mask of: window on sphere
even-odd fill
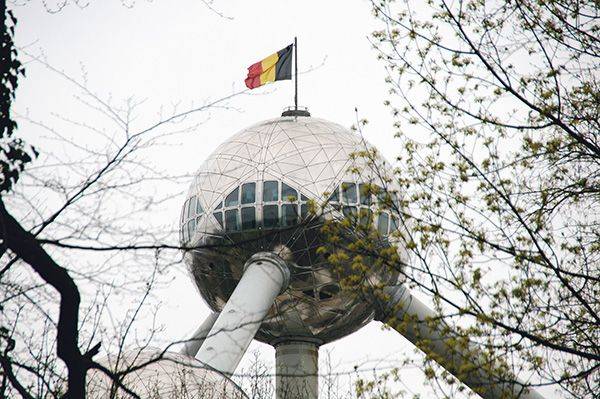
[[[223,227],[223,217],[222,212],[214,212],[213,215],[221,227],[222,229]]]
[[[306,204],[302,204],[301,207],[301,216],[302,220],[306,219],[308,215],[308,205]]]
[[[256,223],[255,208],[253,207],[245,207],[241,209],[241,218],[242,228],[243,230],[247,230],[256,228]]]
[[[237,206],[239,202],[239,187],[234,190],[225,198],[225,202],[224,206],[227,207],[233,206]]]
[[[225,213],[225,227],[226,231],[235,231],[239,230],[238,215],[238,211],[237,209],[234,209],[230,210],[226,210]]]
[[[263,201],[265,202],[269,202],[278,201],[278,182],[276,181],[265,181],[263,184]]]
[[[352,206],[344,206],[342,211],[344,216],[347,217],[355,217],[357,213],[357,211],[356,207]]]
[[[291,226],[297,224],[298,215],[297,206],[296,204],[284,204],[282,206],[283,226]]]
[[[196,210],[196,205],[197,199],[196,201],[196,196],[192,196],[190,199],[190,202],[188,208],[188,212],[187,217],[189,218],[193,217]]]
[[[389,222],[389,217],[387,213],[380,213],[378,217],[378,232],[382,235],[387,235]]]
[[[359,186],[360,202],[363,206],[364,205],[370,206],[372,202],[370,187],[369,186],[371,185],[362,183]]]
[[[339,189],[337,186],[330,196],[329,201],[330,202],[339,202]]]
[[[274,227],[278,225],[279,218],[278,213],[278,206],[276,205],[267,205],[263,206],[263,223],[265,228]]]
[[[356,204],[357,202],[356,184],[354,183],[344,183],[342,184],[342,188],[343,202],[346,204]]]
[[[297,201],[298,199],[298,191],[293,188],[282,182],[282,201]]]
[[[253,183],[246,183],[242,185],[241,198],[241,203],[243,204],[247,204],[254,203],[255,201],[255,193],[256,183],[252,182]]]

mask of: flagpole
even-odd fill
[[[295,111],[299,110],[298,109],[298,66],[297,37],[295,37],[294,40],[294,51],[295,71],[294,75],[295,79],[295,94],[294,98],[295,106]]]

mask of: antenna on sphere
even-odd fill
[[[295,83],[295,94],[294,99],[295,107],[295,111],[298,111],[298,52],[297,37],[294,37],[294,55],[295,69],[294,73]]]
[[[297,48],[298,46],[297,41],[297,37],[294,37],[294,41],[292,45],[294,52],[293,58],[294,62],[294,70],[293,74],[294,84],[294,107],[290,106],[285,108],[281,116],[291,116],[296,117],[301,116],[306,117],[310,117],[310,113],[309,113],[307,108],[299,109],[298,104],[298,52]]]

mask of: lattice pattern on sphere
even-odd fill
[[[210,208],[227,192],[244,180],[276,180],[289,181],[292,185],[301,189],[306,193],[318,198],[346,174],[347,169],[351,166],[350,155],[361,147],[361,138],[339,125],[316,118],[301,118],[297,121],[290,117],[266,121],[250,127],[237,134],[219,146],[200,168],[192,186],[190,194],[198,194],[205,209]]]

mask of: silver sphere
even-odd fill
[[[233,381],[216,371],[206,369],[202,363],[191,357],[172,352],[163,352],[156,348],[146,348],[123,351],[119,356],[109,356],[97,361],[112,371],[127,373],[121,383],[142,398],[151,399],[169,398],[174,399],[194,398],[203,399],[248,399],[247,395]],[[111,392],[114,388],[112,379],[99,370],[94,369],[88,372],[87,396],[92,399],[103,399],[111,397]],[[123,390],[118,388],[116,398],[131,397]]]
[[[341,289],[339,283],[341,276],[327,261],[327,255],[317,251],[324,243],[321,227],[324,218],[334,218],[357,213],[361,209],[372,213],[375,226],[384,238],[399,226],[398,219],[387,211],[378,211],[376,197],[364,195],[361,185],[377,185],[396,195],[398,191],[389,178],[390,165],[377,155],[374,165],[362,157],[351,156],[359,151],[374,150],[359,135],[339,125],[319,118],[286,116],[261,122],[239,132],[220,145],[201,166],[191,186],[181,214],[181,240],[184,245],[198,247],[185,253],[185,261],[201,295],[214,311],[221,311],[241,277],[245,262],[257,251],[273,251],[286,260],[291,270],[291,280],[287,290],[277,297],[255,338],[274,345],[280,340],[297,339],[323,344],[351,333],[369,322],[374,314],[374,308],[360,294]],[[373,269],[369,278],[373,283],[396,284],[399,277],[399,272]],[[320,218],[309,214],[309,204],[311,200],[318,204],[329,203],[329,212]]]

